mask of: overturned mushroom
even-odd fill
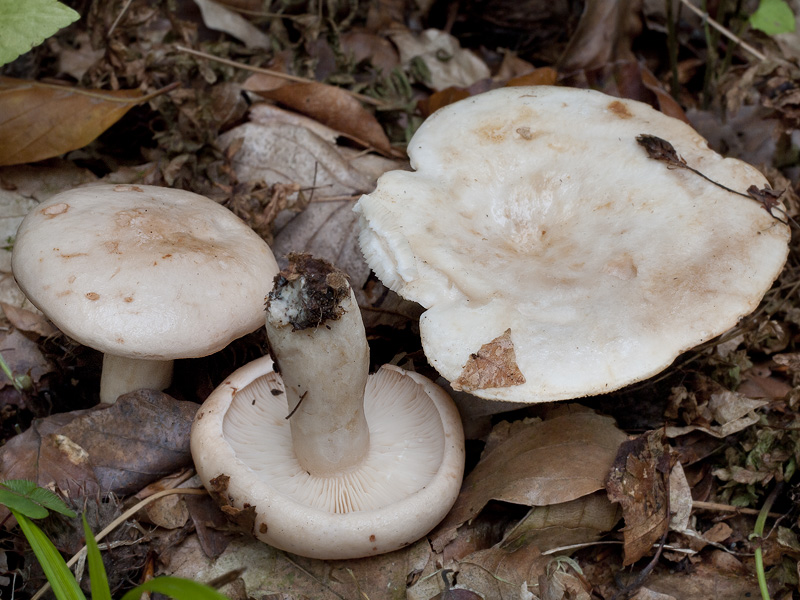
[[[235,339],[257,329],[263,322],[263,297],[279,268],[268,245],[233,213],[209,199],[189,192],[146,185],[99,185],[62,192],[33,208],[18,229],[12,260],[14,276],[29,300],[46,314],[65,334],[104,353],[100,401],[113,404],[119,395],[140,388],[164,389],[171,383],[173,359],[202,357],[216,352]]]
[[[369,353],[359,310],[345,275],[323,262],[304,255],[290,255],[290,266],[278,276],[267,306],[267,332],[276,362],[265,356],[236,371],[207,399],[196,416],[191,439],[192,452],[200,478],[230,514],[236,514],[259,539],[284,550],[309,557],[333,559],[362,557],[395,550],[422,537],[444,517],[458,494],[463,471],[464,452],[461,422],[451,399],[442,389],[418,374],[387,365],[368,378]]]
[[[723,332],[755,308],[780,271],[788,253],[789,227],[746,194],[749,188],[764,189],[767,181],[758,171],[741,161],[719,157],[692,128],[639,102],[613,98],[594,91],[541,86],[499,89],[452,104],[429,117],[411,140],[408,150],[414,172],[394,171],[381,176],[376,191],[361,198],[356,207],[362,226],[360,242],[368,263],[387,287],[427,308],[420,321],[423,347],[432,365],[457,388],[484,398],[520,402],[551,401],[609,392],[662,371],[681,352]],[[690,170],[650,157],[639,141],[649,136],[669,141]]]

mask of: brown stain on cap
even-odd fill
[[[633,115],[628,108],[625,103],[618,100],[615,100],[609,103],[607,108],[618,117],[622,119],[628,119],[633,117]]]
[[[56,216],[66,213],[69,209],[70,205],[66,203],[59,203],[51,206],[48,206],[40,210],[40,213],[47,218],[53,218]]]

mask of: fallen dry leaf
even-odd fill
[[[575,32],[571,37],[568,45],[559,61],[558,68],[559,72],[600,69],[616,61],[634,58],[630,48],[632,39],[642,30],[639,15],[642,0],[590,0],[584,4],[584,10]]]
[[[85,146],[116,122],[131,108],[153,97],[136,90],[102,91],[49,84],[0,76],[0,165],[12,165],[38,161],[65,153]]]
[[[399,50],[402,63],[407,65],[414,59],[423,60],[430,74],[430,88],[437,91],[452,87],[467,87],[480,80],[489,78],[490,71],[487,65],[470,50],[463,49],[457,39],[444,31],[429,29],[417,34],[405,29],[396,28],[389,32],[389,36]]]
[[[343,561],[325,561],[305,558],[286,553],[249,537],[241,537],[232,541],[218,558],[210,559],[202,552],[197,536],[189,536],[171,555],[164,569],[169,574],[206,582],[238,568],[247,567],[241,575],[248,597],[262,598],[271,594],[291,593],[294,598],[312,598],[320,600],[339,600],[346,598],[405,599],[408,574],[423,570],[431,555],[429,543],[423,540],[397,551],[369,558]],[[226,593],[229,588],[223,587],[220,592]]]
[[[471,354],[460,375],[451,385],[455,391],[464,391],[469,392],[474,390],[501,387],[509,387],[525,383],[525,378],[517,365],[513,342],[511,338],[511,330],[507,329],[504,333],[482,346],[476,353]]]
[[[223,32],[243,42],[246,47],[268,49],[270,45],[270,37],[247,20],[241,15],[212,0],[193,0],[201,12],[204,24],[210,29]]]
[[[554,69],[550,67],[541,67],[530,72],[513,78],[508,81],[505,85],[510,87],[517,86],[548,85],[555,85],[558,77],[558,72]]]
[[[652,546],[658,542],[667,531],[670,518],[669,493],[669,476],[672,464],[672,457],[663,429],[649,432],[621,445],[613,467],[607,479],[606,487],[609,499],[621,505],[625,522],[623,530],[624,542],[624,565],[630,565],[651,551]]]
[[[393,155],[389,140],[376,118],[351,94],[341,88],[316,82],[296,83],[265,74],[254,74],[243,84],[244,89],[253,92],[316,120],[364,146],[373,148],[386,155]]]
[[[43,337],[48,337],[57,334],[59,330],[41,313],[17,307],[8,303],[0,301],[0,306],[9,322],[17,329],[24,332],[34,333]]]
[[[233,157],[233,166],[239,182],[263,182],[269,185],[277,183],[299,184],[308,198],[313,190],[315,199],[333,196],[348,196],[369,191],[374,187],[373,183],[344,159],[334,145],[302,126],[280,122],[263,124],[246,123],[227,132],[220,137],[220,145],[226,148],[238,139],[243,140],[240,150]]]
[[[536,583],[550,561],[550,557],[543,557],[535,546],[529,544],[513,549],[504,548],[499,545],[489,549],[476,552],[458,562],[458,585],[478,593],[484,598],[495,600],[524,600],[523,590],[536,587]]]
[[[502,542],[503,547],[512,548],[527,544],[533,545],[543,552],[557,548],[595,541],[612,529],[621,517],[618,505],[611,503],[603,490],[568,502],[532,508],[528,515],[508,532]]]
[[[115,404],[69,413],[61,413],[35,421],[28,430],[10,439],[0,450],[0,471],[4,479],[29,479],[44,487],[55,487],[74,499],[103,493],[128,494],[169,473],[190,463],[189,432],[197,404],[190,402],[179,402],[160,392],[141,390],[120,397]],[[5,507],[0,507],[0,520],[8,513]]]
[[[88,462],[63,439],[58,436],[60,429],[70,422],[87,414],[88,410],[69,413],[59,413],[46,418],[35,420],[26,431],[10,439],[0,449],[0,471],[3,479],[27,479],[35,482],[40,486],[58,490],[71,498],[96,495],[99,489],[95,475]],[[8,509],[0,504],[0,521],[5,520],[9,514]]]
[[[561,406],[562,413],[544,421],[526,421],[498,424],[492,434],[501,441],[488,440],[484,454],[474,470],[465,478],[460,495],[451,511],[435,532],[434,548],[441,548],[452,539],[455,529],[477,515],[491,499],[529,506],[542,506],[571,501],[603,489],[605,477],[611,467],[618,448],[627,436],[615,426],[613,419],[585,409],[578,412],[566,412],[569,408]]]
[[[0,355],[15,376],[29,375],[33,383],[37,383],[43,375],[53,371],[54,367],[44,356],[36,343],[24,335],[17,328],[0,333]],[[12,384],[4,374],[0,373],[0,387]]]
[[[755,410],[768,404],[768,400],[749,398],[740,393],[729,390],[707,377],[697,376],[691,392],[682,385],[672,389],[666,414],[672,418],[680,416],[683,421],[690,423],[685,426],[667,426],[666,435],[671,438],[699,430],[718,438],[722,438],[742,430],[758,422],[759,417]]]

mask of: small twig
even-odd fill
[[[293,416],[308,393],[308,391],[305,391],[300,397],[297,404],[295,406],[285,418],[287,420],[291,418]]]
[[[682,4],[688,8],[712,27],[716,29],[725,36],[739,45],[744,49],[760,60],[765,62],[768,57],[744,41],[727,28],[710,17],[708,13],[704,12],[692,4],[687,0],[680,0]]]
[[[106,35],[106,38],[109,38],[115,29],[121,19],[130,7],[132,0],[127,0],[126,2],[110,27]]]
[[[238,68],[244,70],[269,75],[299,83],[320,83],[310,79],[292,75],[278,71],[257,67],[236,62],[232,60],[226,59],[179,45],[174,46],[179,51],[210,60]],[[387,104],[380,100],[342,88],[339,88],[361,101],[368,104],[379,107],[383,107]]]
[[[749,186],[746,193],[729,188],[721,183],[710,178],[700,171],[690,166],[677,152],[671,142],[662,138],[649,134],[641,134],[636,137],[637,143],[644,148],[650,158],[667,164],[668,168],[685,169],[699,176],[710,183],[730,193],[758,202],[771,217],[785,225],[793,223],[796,227],[800,227],[780,206],[778,200],[784,192],[771,189],[768,185],[761,189],[754,185]],[[786,221],[774,214],[773,209],[786,216]]]
[[[98,542],[114,530],[118,526],[144,507],[157,500],[168,495],[177,494],[202,495],[208,494],[205,489],[187,488],[179,488],[161,491],[139,502],[119,516],[94,537]],[[87,547],[83,546],[66,564],[70,568],[78,562],[87,551]],[[30,600],[37,600],[50,589],[50,583],[45,583]]]
[[[704,510],[716,512],[724,512],[740,514],[755,515],[759,515],[762,510],[744,507],[738,507],[731,505],[710,502],[698,501],[692,501],[692,509]],[[780,518],[782,515],[778,513],[768,513],[768,516],[772,518]]]

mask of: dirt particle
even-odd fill
[[[371,536],[370,534],[369,541],[371,542],[375,542],[376,538],[376,537],[373,533]]]
[[[125,303],[129,303],[134,301],[133,297],[129,296],[128,296],[123,299]]]
[[[268,525],[267,527],[266,523],[261,523],[259,526],[259,532],[262,534],[266,534],[268,530]]]
[[[526,140],[531,140],[533,136],[531,132],[530,127],[520,127],[516,129],[516,133],[520,135],[520,137]]]
[[[622,102],[618,100],[610,102],[607,108],[618,117],[622,119],[627,119],[633,116],[627,106]]]
[[[171,258],[172,256],[172,254],[168,253],[169,254],[165,254],[160,258],[164,259]]]
[[[99,299],[100,295],[94,292],[90,292],[85,294],[85,297],[91,301],[95,301]]]
[[[69,209],[71,205],[64,203],[59,203],[54,205],[43,208],[40,212],[43,215],[48,218],[52,218],[59,215],[66,213]]]
[[[220,474],[210,480],[211,491],[217,493],[222,493],[226,492],[230,481],[230,477],[224,474]]]

